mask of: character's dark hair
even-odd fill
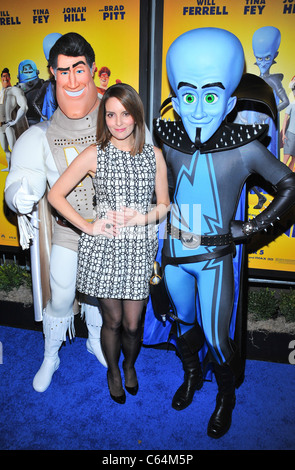
[[[99,107],[97,123],[97,142],[101,144],[102,149],[104,149],[111,138],[111,134],[106,124],[106,111],[105,106],[108,99],[112,97],[117,98],[127,111],[131,114],[135,121],[134,136],[134,145],[131,150],[131,154],[134,155],[141,153],[145,142],[145,131],[144,110],[142,101],[136,90],[129,85],[124,83],[120,83],[113,85],[107,89],[103,96]]]
[[[111,74],[111,72],[109,68],[105,66],[101,67],[101,68],[98,73],[98,74],[100,77],[102,73],[107,73],[109,77]]]
[[[85,39],[85,38],[77,33],[68,33],[60,37],[51,48],[48,61],[48,66],[56,70],[58,55],[62,54],[66,56],[72,57],[85,56],[88,66],[91,68],[95,59],[95,55],[94,51],[92,47]]]
[[[6,73],[7,73],[10,78],[9,68],[8,70],[8,68],[4,68],[1,73],[1,78],[3,74]]]

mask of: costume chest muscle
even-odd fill
[[[47,131],[46,135],[53,158],[59,173],[61,175],[75,158],[90,145],[96,142],[96,124],[85,128],[85,121],[81,122],[79,127],[77,120],[73,129],[64,129],[63,124],[66,117],[62,116],[60,126],[60,112],[56,112],[50,126]],[[84,219],[91,219],[94,217],[93,206],[93,201],[94,191],[91,177],[87,176],[83,180],[69,195],[67,198],[70,203],[81,215]]]

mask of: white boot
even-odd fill
[[[49,386],[51,382],[53,374],[59,368],[60,360],[58,354],[59,348],[61,347],[62,341],[51,339],[45,338],[45,346],[44,359],[41,366],[39,370],[35,376],[33,382],[33,388],[38,392],[44,392]]]
[[[51,317],[44,313],[43,316],[43,329],[45,338],[44,359],[40,368],[33,380],[33,388],[38,392],[44,392],[49,387],[54,373],[58,368],[60,363],[58,352],[62,344],[66,339],[66,333],[69,332],[70,338],[74,336],[73,316],[64,318],[57,318]]]
[[[82,303],[82,316],[84,312],[85,317],[85,321],[88,329],[88,338],[86,342],[86,348],[90,353],[95,355],[98,360],[104,367],[108,367],[102,350],[101,345],[100,335],[102,323],[102,319],[100,311],[98,307],[88,304]]]

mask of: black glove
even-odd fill
[[[254,219],[250,220],[252,221],[246,222],[240,220],[236,220],[232,221],[230,227],[232,236],[235,243],[241,243],[248,239],[255,231],[258,231],[258,229],[254,230],[254,227],[252,230],[252,225],[251,223],[256,220]]]
[[[231,233],[235,243],[243,242],[256,233],[266,229],[271,225],[272,225],[286,212],[295,204],[295,173],[291,172],[278,183],[276,187],[276,193],[274,198],[267,208],[254,218],[246,222],[233,220],[231,223]]]

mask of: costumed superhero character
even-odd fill
[[[31,265],[34,297],[35,319],[43,319],[43,328],[45,340],[44,360],[33,381],[33,388],[41,393],[47,389],[60,363],[58,352],[68,332],[70,338],[74,336],[74,309],[78,238],[79,232],[55,213],[52,230],[50,224],[52,217],[46,210],[46,192],[47,186],[51,187],[74,158],[88,146],[96,141],[96,128],[99,100],[93,77],[95,66],[95,54],[90,44],[80,35],[71,32],[59,38],[50,51],[49,64],[51,72],[55,75],[58,107],[50,121],[43,122],[29,128],[18,140],[13,150],[11,170],[6,181],[5,194],[6,203],[18,216],[21,245],[25,248],[29,247],[30,238],[34,237],[31,249]],[[82,309],[88,329],[87,349],[96,356],[101,363],[106,366],[100,343],[101,315],[97,305],[83,304]],[[85,218],[90,219],[94,217],[93,193],[92,180],[88,175],[69,196],[69,200]],[[50,257],[50,279],[48,283],[46,266]],[[33,215],[33,224],[28,218]],[[46,284],[50,284],[49,291]]]
[[[39,71],[35,63],[31,60],[24,60],[19,63],[18,70],[18,79],[19,81],[16,86],[20,87],[23,91],[26,97],[28,108],[27,114],[26,115],[30,127],[40,121],[40,117],[35,108],[33,102],[34,104],[35,97],[39,90],[43,86],[44,80],[39,78]]]
[[[257,232],[266,229],[293,205],[295,193],[295,175],[258,141],[267,131],[267,126],[243,125],[226,122],[226,118],[236,104],[234,93],[241,79],[244,66],[244,55],[241,43],[232,33],[218,28],[201,28],[184,33],[173,42],[168,51],[166,61],[168,78],[174,94],[171,100],[174,109],[182,120],[175,121],[156,120],[155,133],[164,145],[163,149],[173,182],[174,190],[167,228],[167,236],[163,239],[162,263],[165,284],[176,321],[177,331],[176,343],[184,368],[184,381],[173,397],[172,405],[175,410],[182,410],[191,404],[195,391],[202,387],[207,363],[215,374],[218,390],[215,409],[209,421],[207,432],[210,437],[219,438],[229,430],[236,398],[234,394],[244,372],[239,344],[235,342],[236,317],[240,280],[242,243]],[[237,219],[245,214],[245,208],[239,208],[239,199],[246,181],[253,174],[259,174],[273,186],[276,194],[270,205],[255,218],[247,222]],[[149,314],[144,325],[156,330],[155,325],[148,325],[150,318]]]
[[[51,240],[51,215],[46,212],[46,194],[47,186],[51,187],[75,157],[87,147],[96,142],[96,130],[99,99],[93,77],[95,69],[95,55],[92,47],[80,34],[68,33],[59,38],[51,49],[49,57],[49,66],[56,79],[56,96],[58,107],[51,119],[33,126],[19,138],[13,152],[11,170],[6,181],[5,199],[9,207],[17,213],[18,217],[21,245],[25,248],[29,246],[30,239],[33,238],[30,250],[34,300],[35,318],[43,318],[43,328],[45,340],[44,360],[33,381],[33,388],[41,393],[47,389],[60,363],[58,351],[67,334],[74,337],[75,289],[79,232],[55,213]],[[81,311],[85,318],[88,330],[87,349],[106,367],[106,363],[101,349],[100,336],[102,321],[97,300],[88,297],[82,299]],[[68,196],[70,204],[86,219],[93,219],[96,213],[94,205],[92,180],[88,175]],[[46,266],[50,256],[50,278],[48,283]],[[33,225],[27,219],[33,214]],[[146,136],[147,142],[151,142],[150,134]],[[35,209],[38,202],[38,210]]]
[[[8,68],[4,68],[1,75],[2,88],[0,92],[0,143],[5,153],[7,164],[7,168],[2,169],[2,171],[9,171],[10,164],[11,152],[17,139],[22,132],[27,129],[28,125],[25,117],[28,109],[27,102],[24,93],[17,87],[11,85],[11,80],[9,70]]]
[[[55,83],[55,79],[49,70],[50,78],[43,83],[41,88],[36,93],[33,101],[33,105],[35,109],[40,116],[41,117],[40,122],[45,121],[49,119],[57,108],[56,98]],[[55,43],[57,39],[61,38],[61,33],[50,33],[44,38],[43,43],[43,50],[45,57],[48,62],[49,56],[50,50]]]

